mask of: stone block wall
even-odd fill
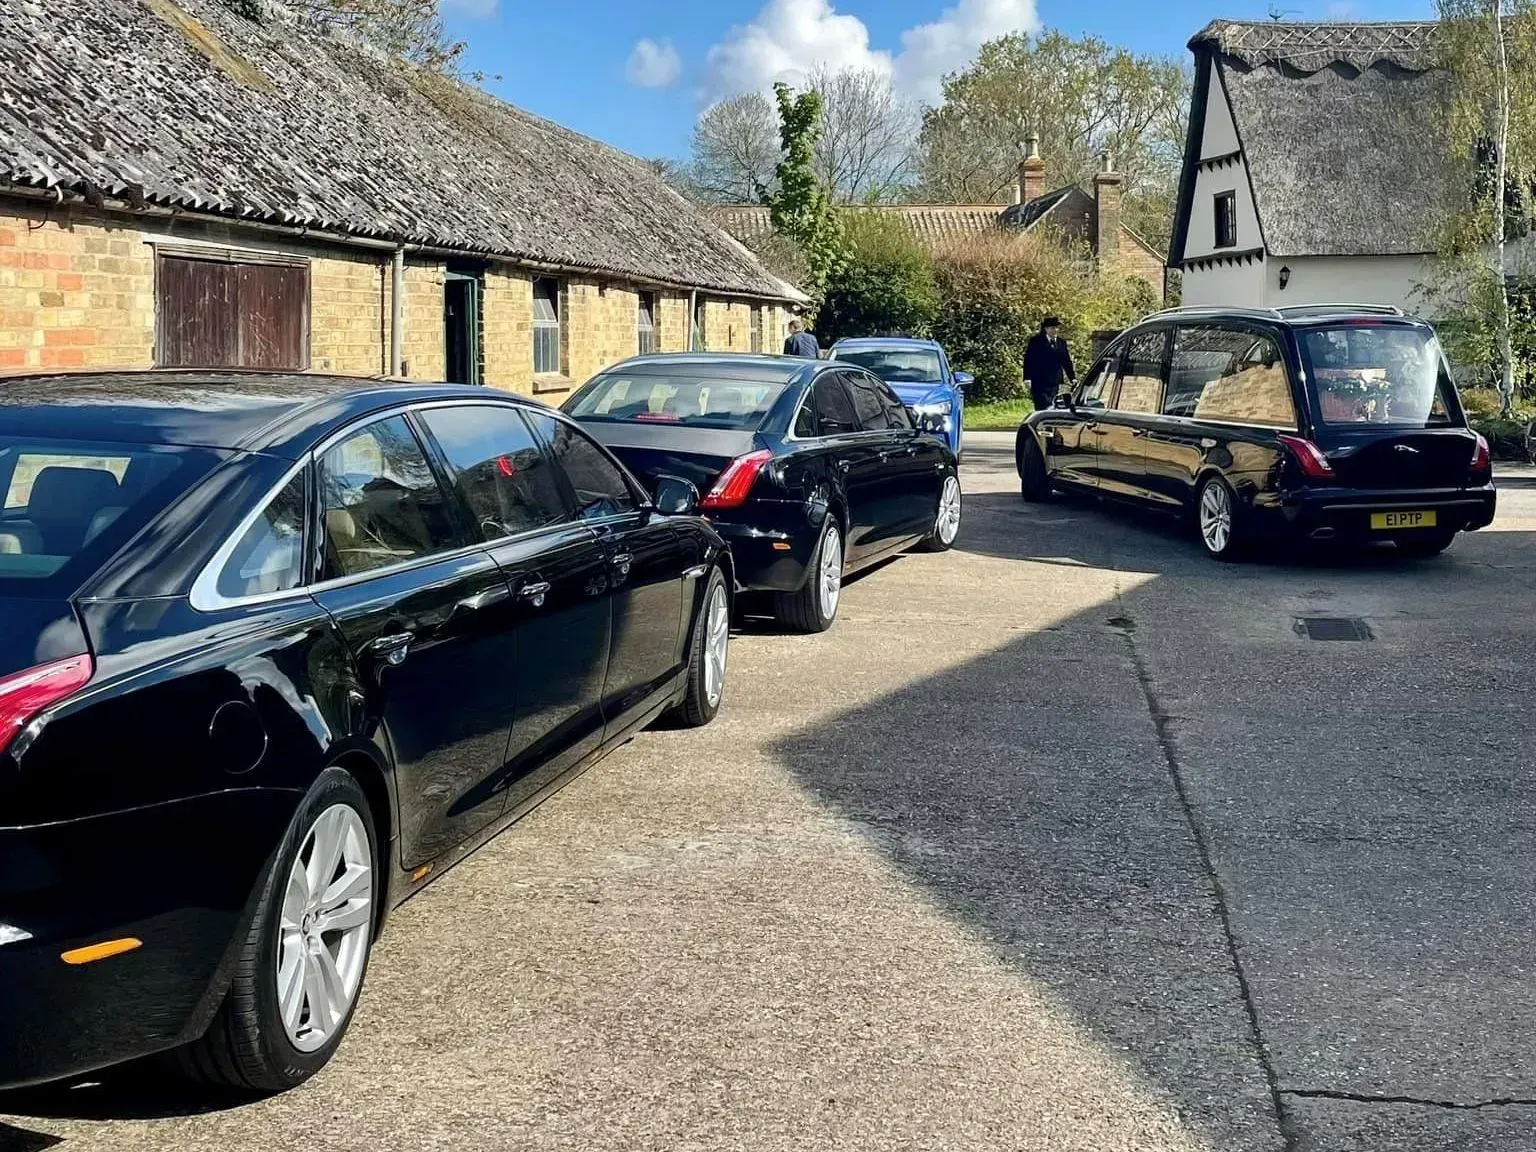
[[[485,273],[482,313],[483,380],[488,385],[498,389],[528,394],[533,393],[532,275],[515,269],[502,267],[489,270]]]
[[[352,375],[380,375],[389,373],[388,300],[391,272],[388,254],[369,256],[312,259],[310,263],[310,366],[312,370]]]
[[[689,347],[689,294],[662,292],[658,294],[658,351],[686,351]]]
[[[440,262],[416,261],[408,259],[404,271],[404,292],[402,357],[405,376],[411,379],[441,381],[446,373],[446,338],[444,322],[444,280],[445,266]],[[386,358],[388,340],[386,331]]]

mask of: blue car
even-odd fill
[[[888,383],[905,405],[913,410],[922,422],[945,438],[956,457],[960,457],[963,423],[964,388],[974,380],[969,373],[953,371],[942,346],[933,340],[899,337],[850,338],[837,341],[830,350],[829,358],[855,364],[868,370]]]

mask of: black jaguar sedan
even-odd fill
[[[1277,309],[1187,308],[1156,314],[1115,340],[1071,393],[1026,419],[1016,437],[1016,459],[1024,499],[1039,502],[1058,489],[1083,491],[1186,517],[1209,555],[1228,560],[1277,541],[1388,545],[1407,557],[1434,556],[1449,546],[1458,533],[1487,526],[1496,512],[1489,446],[1468,424],[1432,327],[1393,308],[1362,305],[1311,305]]]
[[[244,1089],[283,1090],[324,1066],[344,1036],[385,911],[662,712],[695,726],[714,717],[724,691],[733,567],[719,534],[690,512],[696,494],[674,482],[651,499],[625,469],[570,420],[540,405],[474,389],[290,376],[162,373],[8,379],[0,395],[0,883],[0,1086],[42,1082],[170,1048],[200,1077]]]
[[[596,376],[568,399],[563,407],[651,485],[683,478],[705,493],[700,507],[734,552],[738,588],[746,594],[768,594],[770,608],[784,622],[804,632],[823,632],[835,620],[843,577],[915,545],[935,552],[951,548],[960,527],[961,497],[956,458],[937,428],[924,427],[884,381],[858,365],[775,356],[697,353],[645,356],[626,361]]]

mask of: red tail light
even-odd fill
[[[8,749],[16,736],[29,721],[43,710],[70,695],[88,682],[95,671],[91,655],[84,654],[42,665],[0,679],[0,754]]]
[[[1306,438],[1299,436],[1282,434],[1277,437],[1295,456],[1305,476],[1316,480],[1332,480],[1335,474],[1331,464],[1318,446]]]
[[[720,509],[740,506],[746,499],[759,473],[773,458],[771,450],[760,450],[734,459],[719,476],[699,505],[704,509]]]
[[[1491,455],[1489,443],[1482,434],[1477,434],[1470,469],[1471,473],[1480,474],[1491,471]]]

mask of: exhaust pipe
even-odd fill
[[[1316,540],[1329,540],[1334,538],[1336,534],[1335,528],[1328,526],[1324,526],[1314,529],[1309,535],[1310,538]]]

